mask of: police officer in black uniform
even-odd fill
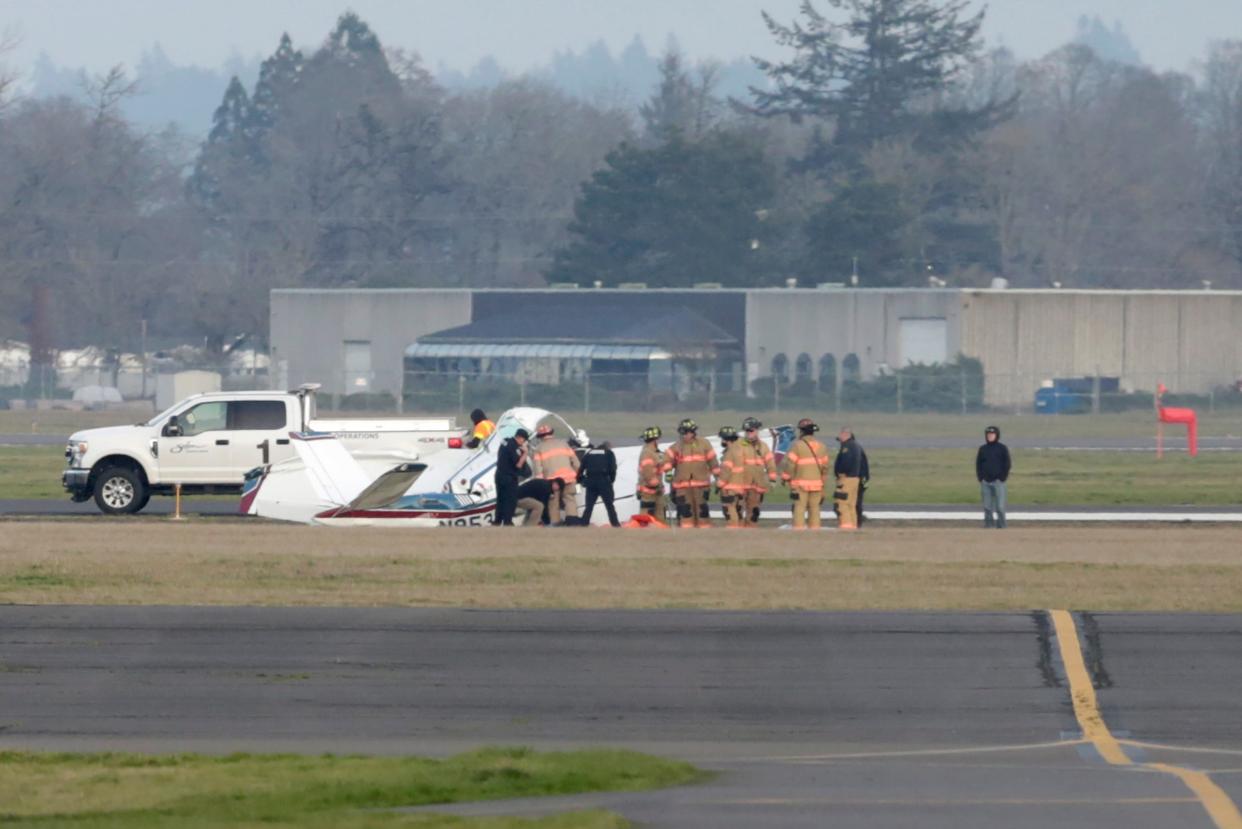
[[[518,429],[512,438],[505,441],[498,450],[495,475],[496,508],[494,526],[512,526],[518,498],[519,479],[531,476],[531,468],[529,463],[527,441],[530,434],[524,429]]]
[[[602,499],[609,518],[610,524],[614,527],[620,527],[614,504],[614,487],[617,471],[616,457],[607,441],[597,446],[592,446],[583,454],[577,480],[584,486],[586,494],[586,505],[582,517],[583,524],[589,525],[594,506],[597,500]]]

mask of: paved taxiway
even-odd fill
[[[1099,709],[1133,765],[1110,765],[1098,739],[1085,743],[1057,628],[1049,614],[762,613],[313,609],[10,607],[0,609],[0,747],[171,750],[268,750],[442,753],[495,743],[557,747],[616,744],[680,757],[720,773],[706,784],[659,792],[460,807],[453,811],[509,813],[602,805],[650,826],[1187,827],[1236,826],[1214,821],[1201,794],[1154,763],[1213,772],[1205,779],[1231,806],[1242,795],[1242,616],[1076,615],[1070,623],[1082,676],[1097,687]]]

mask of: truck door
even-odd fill
[[[293,456],[295,452],[290,443],[289,432],[297,428],[289,425],[289,408],[286,399],[272,400],[242,400],[230,402],[228,416],[231,453],[229,480],[240,484],[247,471],[261,465],[278,462]]]
[[[158,458],[161,482],[166,484],[181,483],[187,484],[216,482],[226,473],[230,462],[230,441],[227,429],[228,403],[224,401],[204,401],[178,414],[181,435],[161,436],[158,440],[159,449]]]

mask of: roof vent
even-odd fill
[[[785,280],[785,284],[786,288],[791,289],[797,288],[798,282],[797,277],[792,277]]]

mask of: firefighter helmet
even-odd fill
[[[723,441],[732,441],[738,439],[738,434],[736,429],[731,426],[724,426],[719,431],[718,436]]]
[[[746,417],[742,423],[742,427],[743,431],[747,431],[756,430],[762,427],[762,423],[758,418],[752,417]]]
[[[646,427],[641,436],[643,441],[650,441],[659,439],[662,435],[662,431],[659,426]]]
[[[799,430],[805,433],[813,433],[819,431],[819,427],[811,418],[803,418],[798,422],[797,426]]]
[[[685,418],[678,424],[678,433],[683,435],[687,433],[697,433],[698,429],[697,423],[692,418]]]

